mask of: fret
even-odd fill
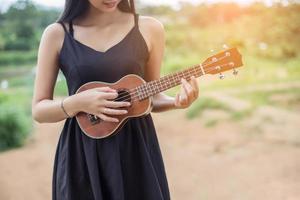
[[[150,96],[152,96],[153,92],[152,87],[152,82],[148,82],[148,87],[149,91],[148,94]]]
[[[202,74],[205,75],[205,72],[203,68],[202,64],[199,64]]]
[[[149,95],[154,95],[156,92],[156,86],[155,85],[156,81],[151,81],[150,84],[151,90],[151,94]]]
[[[162,79],[157,82],[159,83],[158,86],[160,88],[163,88],[162,87],[162,80],[161,82]],[[159,92],[160,92],[160,90],[159,88]]]
[[[143,96],[142,93],[143,95],[142,90],[142,86],[144,85],[142,85],[138,87],[138,94],[139,100],[142,100]]]
[[[145,87],[146,89],[145,85],[146,87],[145,83],[142,91],[143,91],[143,98],[147,97],[146,96],[146,91]]]
[[[159,87],[157,85],[157,81],[153,82],[156,83],[154,85],[155,89],[155,93],[159,93]]]
[[[196,67],[191,68],[193,69],[193,73],[195,74],[195,77],[199,77],[198,76],[197,72]]]
[[[173,85],[171,83],[170,81],[170,77],[168,75],[167,82],[167,88],[168,88]]]
[[[145,83],[143,88],[144,94],[144,99],[146,97],[147,93],[146,88],[147,90],[147,83]]]
[[[190,69],[187,70],[188,74],[188,78],[189,80],[192,75],[191,71],[190,70]]]
[[[143,89],[142,91],[143,85],[141,85],[140,90],[140,96],[142,100],[143,98]]]
[[[172,76],[172,80],[175,86],[176,82],[175,76]]]

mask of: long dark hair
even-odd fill
[[[71,21],[82,14],[86,11],[89,5],[89,1],[87,0],[66,0],[65,3],[64,9],[57,21],[58,22],[69,22]],[[135,13],[135,9],[134,0],[120,0],[122,1],[118,4],[118,8],[122,11],[126,12]]]

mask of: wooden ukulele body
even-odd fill
[[[139,76],[134,74],[130,74],[123,77],[116,82],[112,83],[97,81],[89,82],[81,86],[76,92],[77,93],[90,89],[100,87],[104,87],[108,86],[113,89],[117,90],[118,94],[116,100],[132,102],[129,107],[120,107],[123,109],[125,109],[129,112],[127,114],[119,115],[113,115],[113,117],[118,118],[120,122],[110,122],[104,121],[98,117],[84,112],[80,112],[76,115],[76,119],[82,131],[88,136],[95,139],[99,139],[107,137],[117,132],[126,122],[129,118],[133,117],[137,117],[145,115],[151,112],[152,108],[152,97],[147,98],[143,100],[139,100],[137,96],[133,94],[129,91],[138,86],[143,84],[146,82]]]

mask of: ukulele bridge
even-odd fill
[[[95,115],[89,114],[87,114],[87,116],[92,125],[94,125],[100,123],[101,119]]]

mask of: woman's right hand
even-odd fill
[[[98,88],[89,89],[79,93],[75,94],[76,98],[76,102],[77,108],[80,112],[81,111],[98,116],[100,118],[105,121],[112,122],[116,122],[120,121],[116,118],[109,116],[107,116],[107,114],[112,115],[119,115],[126,114],[128,111],[125,109],[117,109],[115,108],[130,106],[130,102],[122,101],[111,101],[116,98],[117,98],[118,94],[117,91],[109,87],[96,87]]]

